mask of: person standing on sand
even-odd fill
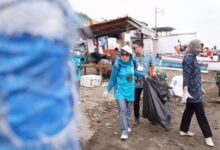
[[[153,61],[153,57],[149,54],[145,53],[143,49],[143,43],[141,40],[137,40],[133,42],[133,48],[134,52],[136,55],[134,56],[135,70],[135,74],[136,78],[135,79],[135,94],[134,111],[135,121],[135,125],[136,127],[139,123],[139,117],[140,101],[140,97],[143,90],[143,82],[144,78],[148,78],[150,74],[149,75],[150,66],[151,68],[154,64]],[[136,76],[137,74],[139,74],[139,76]],[[154,71],[153,74],[154,75],[155,75]]]
[[[207,119],[205,114],[202,99],[203,101],[203,96],[205,92],[202,86],[201,79],[201,71],[197,60],[196,57],[202,50],[202,44],[200,40],[194,40],[192,41],[191,41],[187,49],[186,54],[183,60],[183,86],[184,90],[182,99],[182,103],[186,103],[186,107],[183,114],[181,123],[180,128],[180,135],[183,136],[194,136],[194,133],[190,132],[189,133],[189,128],[193,114],[195,112],[198,123],[201,129],[205,139],[206,145],[213,147],[215,145],[214,144],[211,137],[212,137],[212,133]]]
[[[75,49],[73,50],[72,51],[71,61],[73,68],[74,66],[74,70],[75,72],[73,74],[75,78],[75,86],[78,94],[79,92],[80,94],[80,88],[81,72],[81,50],[79,49]],[[80,104],[80,100],[79,98],[78,104]]]
[[[120,125],[121,131],[121,139],[124,140],[128,138],[128,132],[131,132],[131,129],[129,127],[130,111],[130,107],[132,104],[134,100],[134,65],[132,57],[132,49],[128,46],[126,45],[121,49],[120,54],[120,58],[116,60],[116,61],[113,68],[108,86],[103,95],[104,98],[107,98],[108,94],[112,89],[114,86],[115,88],[115,97],[119,110]]]

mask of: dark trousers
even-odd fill
[[[134,113],[135,119],[139,119],[139,115],[140,103],[140,99],[141,93],[143,89],[141,88],[135,88],[135,96],[134,109]]]
[[[198,123],[200,127],[205,138],[210,137],[212,137],[212,133],[207,119],[204,111],[203,103],[187,103],[183,115],[180,127],[180,130],[184,132],[188,132],[192,117],[194,113],[195,112]]]

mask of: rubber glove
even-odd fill
[[[194,98],[189,94],[188,89],[188,87],[184,87],[183,95],[182,98],[181,103],[186,103],[187,99],[190,98]]]
[[[108,96],[108,91],[106,89],[103,93],[103,97],[105,100]]]
[[[202,88],[202,94],[205,95],[206,93],[203,87]]]

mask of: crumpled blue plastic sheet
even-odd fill
[[[73,107],[74,104],[69,85],[67,63],[69,51],[69,47],[62,41],[51,41],[40,36],[36,37],[27,34],[11,36],[10,37],[0,34],[0,150],[32,150],[36,149],[43,150],[71,150],[79,148],[75,141],[73,130],[74,125],[73,120],[74,116]]]
[[[74,124],[75,112],[75,101],[77,101],[77,94],[72,87],[71,79],[70,70],[68,67],[69,51],[72,48],[70,44],[74,43],[74,40],[77,39],[76,32],[79,20],[66,1],[58,0],[43,0],[39,1],[31,0],[15,0],[11,1],[5,0],[1,0],[0,5],[0,96],[0,150],[79,150],[79,146],[74,132],[75,128]]]

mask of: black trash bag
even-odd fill
[[[149,79],[144,81],[144,88],[143,107],[143,117],[148,119],[148,120],[154,124],[158,124],[157,123],[163,126],[164,128],[169,129],[170,124],[171,116],[170,110],[168,104],[166,103],[166,99],[169,95],[169,88],[167,85],[163,84],[158,81],[151,79]]]
[[[169,100],[171,96],[170,89],[172,89],[172,87],[168,86],[164,80],[162,80],[157,76],[156,76],[152,79],[154,80],[150,79],[150,83],[151,82],[153,83],[151,84],[156,91],[158,95],[160,98],[161,102],[165,104],[168,100],[169,102]]]

